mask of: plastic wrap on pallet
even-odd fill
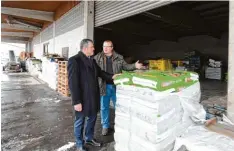
[[[130,134],[128,130],[122,129],[118,127],[115,127],[114,139],[115,141],[115,149],[118,151],[129,151],[128,146],[130,138]]]
[[[182,115],[179,97],[176,94],[174,95],[169,92],[161,92],[153,91],[150,89],[131,86],[117,86],[117,98],[116,107],[115,126],[115,130],[116,130],[114,135],[116,144],[114,148],[118,151],[127,150],[135,151],[134,144],[138,140],[146,142],[139,146],[142,150],[142,147],[151,150],[159,149],[157,150],[172,148],[175,138],[175,132],[177,125],[181,120]],[[124,135],[124,141],[122,140]],[[149,145],[147,147],[143,145]],[[137,138],[135,141],[135,136]],[[144,101],[144,97],[146,98]]]
[[[50,88],[54,89],[55,91],[57,88],[58,79],[57,81],[58,75],[58,63],[54,62],[51,62],[44,58],[43,60],[42,67],[42,74],[41,76],[42,80],[46,82]]]
[[[167,139],[163,140],[160,142],[156,144],[153,144],[147,141],[136,136],[132,135],[130,141],[129,140],[129,145],[130,151],[169,151],[173,150],[174,147],[175,137],[168,137]]]
[[[178,150],[181,146],[185,146],[186,149],[190,151],[233,151],[234,147],[234,139],[224,135],[210,131],[203,126],[190,126],[186,131],[181,137],[176,138],[176,142],[175,144],[174,151],[178,151]]]
[[[120,139],[116,140],[116,144],[115,147],[116,151],[124,150],[128,151],[140,151],[145,150],[149,151],[153,150],[166,151],[170,151],[173,149],[176,136],[180,136],[189,126],[193,125],[193,121],[189,117],[195,115],[200,118],[205,119],[205,112],[203,108],[199,103],[200,99],[200,83],[198,82],[191,86],[186,88],[179,92],[173,92],[169,90],[161,92],[156,91],[148,88],[143,88],[134,86],[122,85],[118,85],[117,88],[116,116],[115,123],[115,129],[119,129],[123,131],[116,131],[115,134],[115,138],[120,138],[124,135],[123,130],[129,137],[128,140],[123,142],[124,141]],[[128,141],[130,143],[127,145]]]
[[[171,94],[174,90],[175,89],[169,89],[165,91],[160,92],[153,90],[149,88],[143,88],[134,86],[124,85],[118,85],[117,88],[117,95],[120,94],[127,96],[134,96],[136,98],[147,101],[148,102],[153,102],[151,103],[157,102],[161,99],[166,97]]]
[[[193,116],[195,116],[199,118],[200,119],[204,119],[204,121],[206,117],[206,113],[203,107],[199,102],[200,102],[201,94],[200,88],[200,84],[199,82],[177,93],[178,97],[179,95],[181,106],[182,104],[183,111],[183,115],[181,123],[178,127],[177,130],[177,134],[178,136],[182,134],[186,128],[187,129],[190,126],[194,124],[190,117]]]

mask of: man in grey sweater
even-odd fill
[[[105,40],[103,44],[103,51],[99,53],[94,57],[97,63],[100,67],[100,68],[108,73],[113,74],[117,74],[122,73],[122,70],[131,71],[136,69],[140,69],[144,66],[138,61],[133,64],[127,64],[124,60],[123,56],[114,51],[112,41],[109,40]],[[99,83],[101,98],[101,115],[102,131],[102,135],[107,135],[109,131],[110,126],[109,121],[109,111],[110,101],[111,99],[113,103],[115,108],[116,100],[116,86],[114,85],[113,80],[106,81],[99,78]]]

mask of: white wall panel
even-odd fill
[[[60,54],[61,56],[62,52],[62,48],[65,47],[69,47],[69,57],[76,55],[80,49],[80,41],[84,38],[84,34],[83,29],[84,31],[84,26],[82,26],[80,27],[75,29],[71,31],[67,32],[64,34],[60,35],[55,38],[55,53]]]
[[[65,14],[59,19],[55,22],[55,36],[58,36],[70,31],[71,31],[77,28],[78,27],[82,26],[84,23],[84,2],[81,2],[80,4],[76,6],[68,12]]]
[[[38,45],[34,45],[33,48],[34,52],[33,50],[34,54],[34,58],[35,57],[39,59],[41,59],[43,55],[43,50],[41,46],[41,44],[36,44]]]

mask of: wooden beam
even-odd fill
[[[2,37],[1,40],[2,42],[11,43],[20,43],[27,44],[25,43],[29,42],[24,39],[15,39],[6,37]]]
[[[26,26],[18,24],[12,24],[2,23],[1,26],[2,29],[7,29],[22,30],[27,31],[40,32],[40,28],[36,28],[31,26]]]
[[[31,32],[1,32],[1,35],[4,36],[18,37],[25,37],[32,38],[33,37],[33,33]]]
[[[18,8],[2,7],[1,8],[1,13],[4,14],[18,16],[23,17],[36,19],[40,20],[49,21],[51,22],[54,21],[54,12],[39,11],[37,10],[22,9]]]

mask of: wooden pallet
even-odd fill
[[[70,96],[70,92],[69,91],[65,91],[60,89],[58,89],[58,92],[64,96],[69,97]]]
[[[66,76],[58,76],[57,80],[63,82],[68,82],[68,77]]]
[[[59,81],[68,82],[68,78],[64,76],[58,76],[57,80]]]
[[[68,96],[66,97],[70,96],[70,93],[68,83],[68,79],[67,66],[68,62],[66,61],[59,61],[58,64],[59,64],[58,77],[58,92],[65,96]]]
[[[60,63],[59,68],[66,69],[67,69],[67,65],[65,64],[61,64]]]
[[[65,84],[59,81],[58,82],[58,88],[63,88],[65,90],[69,90],[69,88],[68,84]]]
[[[68,77],[68,74],[67,73],[59,72],[58,75],[60,77]]]
[[[59,68],[58,72],[59,70],[59,73],[63,73],[67,74],[67,72],[68,74],[67,69],[63,69]]]
[[[65,85],[58,84],[58,90],[69,91],[69,87],[67,86],[63,86]]]
[[[67,84],[67,86],[60,83],[58,85],[57,91],[58,89],[58,92],[65,96],[68,96],[66,97],[70,96],[70,92],[68,86]]]
[[[58,64],[61,65],[67,65],[68,63],[68,61],[58,61]]]
[[[58,82],[64,85],[68,85],[68,79],[66,78],[59,77],[58,80]]]
[[[58,81],[59,84],[64,85],[68,85],[68,81]]]

